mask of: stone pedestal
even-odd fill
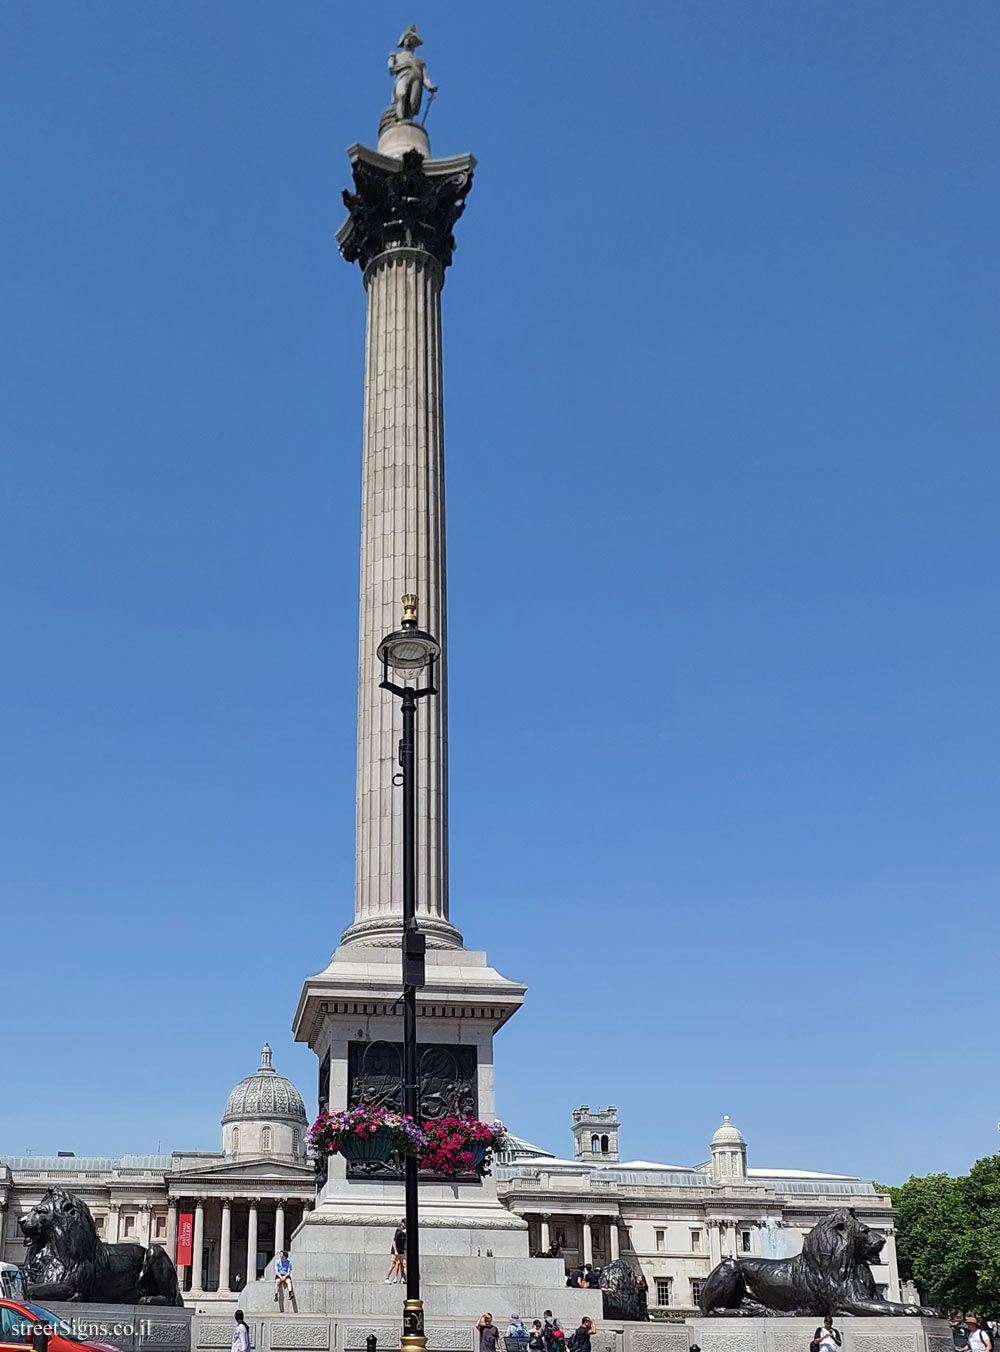
[[[791,1317],[697,1318],[687,1321],[691,1343],[698,1345],[703,1352],[808,1352],[809,1342],[823,1319]],[[953,1352],[953,1341],[947,1320],[904,1317],[861,1317],[837,1316],[834,1323],[843,1336],[843,1352]]]
[[[306,981],[295,1020],[296,1036],[307,1041],[319,1056],[327,1101],[333,1110],[359,1100],[398,1104],[400,1091],[400,951],[352,942],[337,949],[327,969]],[[427,954],[427,984],[418,994],[418,1061],[422,1111],[425,1116],[473,1114],[486,1121],[495,1117],[493,1035],[521,1005],[526,988],[505,978],[488,965],[485,953],[459,949],[432,949]],[[544,1309],[564,1286],[563,1264],[528,1259],[527,1224],[499,1203],[494,1178],[470,1175],[453,1178],[427,1176],[420,1183],[421,1267],[423,1281],[432,1282],[436,1264],[446,1284],[456,1284],[461,1267],[463,1288],[480,1290],[496,1280],[512,1292],[534,1287]],[[380,1291],[359,1296],[367,1310],[381,1309],[392,1234],[404,1211],[403,1182],[387,1168],[349,1165],[341,1156],[332,1156],[315,1211],[307,1215],[291,1240],[296,1286],[310,1302],[300,1308],[329,1310],[338,1293],[304,1292],[301,1282],[358,1280],[347,1273],[364,1273],[365,1286],[375,1280]],[[399,1306],[400,1290],[396,1288],[393,1309]]]

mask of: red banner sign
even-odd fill
[[[194,1213],[181,1213],[178,1218],[178,1229],[176,1262],[178,1267],[190,1265],[192,1261],[192,1246]]]

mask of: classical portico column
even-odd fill
[[[247,1254],[247,1267],[246,1280],[248,1284],[257,1279],[257,1254],[258,1214],[258,1199],[250,1199],[248,1219]]]
[[[542,1214],[540,1217],[540,1250],[545,1255],[550,1247],[549,1214]]]
[[[177,1200],[171,1198],[168,1205],[166,1246],[168,1255],[172,1262],[176,1264],[177,1248],[178,1214],[178,1205]]]
[[[378,687],[382,672],[376,654],[381,637],[398,627],[402,595],[417,594],[419,626],[435,634],[444,649],[432,672],[438,695],[421,708],[416,744],[418,873],[417,920],[431,947],[460,947],[462,938],[449,919],[447,809],[447,655],[441,330],[441,290],[454,245],[452,230],[471,185],[474,160],[469,155],[434,162],[421,128],[413,131],[428,153],[410,149],[390,167],[385,156],[355,145],[350,151],[356,190],[344,196],[351,217],[337,236],[344,258],[361,265],[367,297],[359,664],[355,918],[343,941],[393,942],[402,930],[402,800],[386,767],[395,765],[400,728],[392,695]]]
[[[284,1199],[279,1199],[276,1204],[275,1209],[274,1247],[276,1256],[285,1249],[285,1220]]]
[[[713,1268],[721,1261],[721,1245],[718,1220],[712,1218],[707,1220],[707,1225],[709,1244],[709,1251],[710,1263]]]
[[[583,1260],[584,1264],[592,1264],[593,1260],[593,1237],[591,1227],[591,1217],[588,1216],[583,1219],[582,1227],[583,1237]]]
[[[5,1237],[5,1217],[7,1206],[6,1200],[0,1203],[0,1261],[3,1261],[3,1256]]]
[[[120,1230],[120,1203],[116,1201],[110,1201],[107,1222],[107,1232],[106,1241],[109,1243],[115,1243],[119,1242]]]
[[[886,1232],[886,1243],[885,1248],[886,1258],[889,1270],[889,1282],[888,1299],[895,1301],[901,1301],[901,1293],[898,1266],[898,1258],[895,1243],[895,1231],[889,1227]]]
[[[151,1209],[149,1203],[139,1203],[139,1232],[138,1241],[144,1247],[148,1248],[151,1240]]]
[[[617,1217],[612,1217],[609,1227],[609,1242],[610,1258],[612,1262],[616,1260],[620,1257],[619,1226]]]
[[[220,1248],[219,1289],[220,1293],[230,1293],[231,1254],[231,1217],[232,1203],[230,1198],[222,1198],[222,1206]]]
[[[196,1295],[203,1294],[203,1264],[204,1242],[204,1207],[205,1199],[200,1197],[196,1201],[194,1220],[194,1228],[192,1252],[192,1275],[190,1291]]]

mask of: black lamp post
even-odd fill
[[[404,1018],[403,1041],[403,1112],[416,1120],[418,1110],[416,992],[425,985],[425,937],[416,927],[416,822],[415,721],[417,700],[438,693],[433,683],[433,666],[440,654],[440,646],[431,634],[417,627],[415,595],[404,595],[401,627],[384,637],[377,651],[384,671],[380,687],[401,698],[403,729],[398,751],[403,797],[403,838],[402,842],[403,908],[402,970]],[[422,1352],[426,1347],[422,1303],[420,1298],[418,1160],[412,1156],[405,1157],[406,1284],[401,1345],[403,1352]],[[407,676],[413,677],[413,685],[390,681],[390,668],[405,682]]]

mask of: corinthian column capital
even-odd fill
[[[417,250],[433,256],[444,270],[451,262],[455,246],[453,228],[463,211],[466,197],[471,188],[475,161],[470,155],[441,160],[424,159],[418,150],[408,150],[399,161],[355,145],[350,149],[355,191],[344,190],[343,199],[350,217],[337,236],[342,256],[349,262],[358,262],[364,270],[378,255],[397,249]]]

